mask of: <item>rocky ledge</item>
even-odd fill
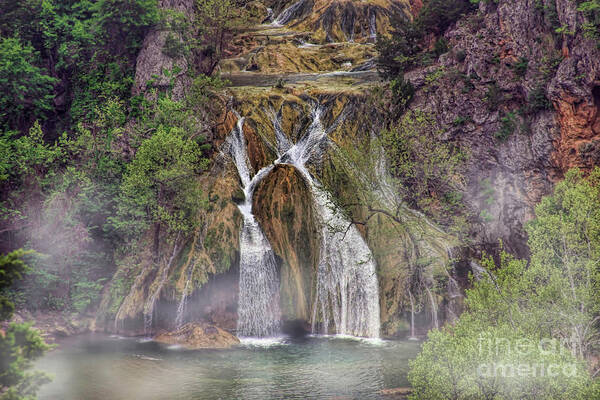
[[[180,345],[186,348],[191,349],[224,348],[229,348],[240,343],[239,339],[230,333],[213,325],[205,323],[187,323],[176,331],[168,332],[161,332],[155,336],[154,340],[158,342],[173,345]]]

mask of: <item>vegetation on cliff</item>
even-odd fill
[[[33,258],[25,279],[14,286],[9,296],[19,307],[84,313],[98,306],[101,290],[114,273],[116,262],[130,246],[140,246],[152,226],[155,242],[173,230],[192,231],[197,224],[196,211],[205,206],[201,199],[199,178],[208,166],[207,156],[211,150],[205,139],[212,129],[215,100],[212,93],[223,86],[219,79],[202,75],[201,66],[186,72],[192,78],[186,97],[176,99],[171,90],[180,72],[176,69],[160,71],[169,84],[158,89],[148,82],[149,95],[132,93],[136,60],[147,32],[159,26],[175,34],[182,31],[181,15],[160,9],[156,0],[104,0],[96,2],[60,2],[31,0],[23,2],[1,1],[0,32],[0,171],[1,251],[8,251],[21,247],[37,249],[39,254]]]

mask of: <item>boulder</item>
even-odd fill
[[[229,348],[240,343],[239,339],[230,333],[213,325],[205,323],[187,323],[176,331],[168,332],[162,332],[153,338],[156,342],[174,345],[180,345],[188,349]]]

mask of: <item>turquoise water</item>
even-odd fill
[[[415,357],[419,349],[419,343],[403,341],[374,341],[334,337],[309,337],[301,339],[284,339],[249,342],[230,350],[209,350],[191,351],[142,339],[113,337],[95,334],[69,338],[57,349],[49,353],[37,363],[36,367],[53,375],[53,382],[43,387],[39,395],[39,400],[130,400],[179,399],[183,400],[226,399],[383,399],[381,390],[409,386],[406,377],[409,360]]]

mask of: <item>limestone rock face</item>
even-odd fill
[[[194,350],[199,349],[223,349],[232,347],[240,343],[238,338],[226,331],[218,327],[204,323],[187,323],[178,330],[171,332],[164,332],[160,333],[153,338],[157,342],[172,345],[180,345],[188,349]]]
[[[599,127],[600,67],[597,61],[600,54],[594,43],[584,38],[582,31],[583,17],[576,9],[576,3],[566,0],[544,1],[544,7],[556,7],[557,23],[568,28],[574,35],[558,34],[547,16],[535,2],[510,0],[499,3],[481,2],[477,12],[461,20],[444,34],[451,49],[430,66],[411,71],[405,76],[418,89],[410,108],[424,110],[435,116],[447,139],[458,141],[469,153],[464,200],[475,216],[482,216],[475,224],[472,236],[479,246],[495,252],[499,238],[503,241],[505,248],[520,256],[527,256],[528,252],[523,224],[534,216],[533,209],[541,197],[549,193],[553,184],[571,166],[589,168],[598,159]],[[545,92],[550,102],[546,105],[535,104],[534,95]],[[503,140],[496,135],[508,125],[510,134]]]
[[[374,41],[377,35],[387,35],[392,27],[392,16],[397,15],[402,15],[410,19],[411,5],[408,0],[368,0],[359,2],[350,0],[305,0],[288,21],[289,26],[295,29],[312,32],[312,38],[320,42]],[[295,2],[292,1],[286,4],[290,5]]]
[[[270,175],[260,183],[256,191],[254,199],[254,213],[273,247],[274,251],[283,261],[280,274],[281,290],[281,306],[283,318],[287,320],[293,320],[297,319],[310,320],[310,309],[311,281],[318,258],[319,250],[318,230],[315,225],[315,221],[310,190],[299,173],[291,166],[280,165],[276,167]]]

